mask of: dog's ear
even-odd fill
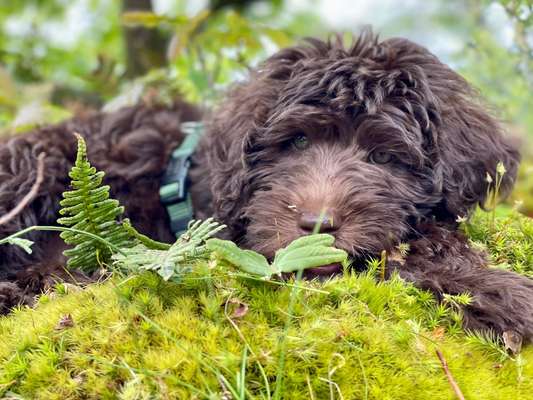
[[[421,122],[421,126],[426,126],[427,145],[433,166],[435,189],[441,193],[442,200],[435,212],[436,218],[453,222],[459,216],[467,216],[479,203],[482,207],[487,199],[488,189],[495,188],[496,168],[501,161],[506,171],[502,178],[499,193],[502,198],[508,195],[514,183],[520,158],[518,150],[509,138],[505,137],[503,129],[498,120],[489,113],[487,108],[479,99],[478,93],[470,86],[466,80],[442,62],[425,48],[406,39],[394,38],[383,41],[384,53],[389,55],[390,67],[400,69],[408,79],[405,86],[412,87],[417,102],[422,102],[428,117]],[[493,180],[490,188],[488,180]]]
[[[234,238],[239,235],[243,228],[243,209],[249,196],[246,183],[246,167],[243,157],[243,138],[238,135],[238,126],[232,130],[230,126],[217,124],[210,127],[207,149],[203,142],[199,150],[206,155],[207,166],[210,179],[210,188],[214,217],[228,226]]]
[[[501,199],[509,194],[515,181],[520,155],[515,145],[505,135],[499,122],[488,113],[464,80],[457,75],[454,84],[449,90],[457,89],[441,105],[440,121],[436,140],[438,144],[436,170],[438,174],[443,195],[443,200],[445,212],[444,218],[454,218],[468,215],[477,204],[484,206],[486,202],[489,190],[494,190],[496,186],[496,176],[503,172],[500,167],[497,173],[497,167],[500,162],[504,166],[504,170],[498,192]]]
[[[262,89],[253,87],[254,83],[235,87],[227,96],[224,102],[209,120],[206,125],[207,131],[200,144],[193,161],[194,168],[192,172],[193,181],[206,178],[199,176],[202,171],[208,175],[209,182],[203,187],[209,187],[210,194],[212,201],[212,212],[214,217],[228,226],[232,239],[237,240],[244,232],[246,222],[244,213],[251,193],[250,184],[250,167],[247,160],[250,143],[254,130],[263,114],[269,108],[262,104],[264,98],[257,94]]]

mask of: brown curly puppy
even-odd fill
[[[467,241],[457,230],[457,216],[467,216],[487,195],[486,172],[494,176],[498,160],[507,168],[500,190],[504,196],[513,185],[519,160],[519,153],[503,136],[501,126],[486,111],[467,82],[426,49],[407,40],[395,38],[381,42],[369,33],[365,33],[348,49],[339,40],[328,42],[309,40],[305,45],[282,50],[268,59],[253,72],[247,81],[235,86],[210,122],[209,130],[196,155],[196,169],[191,172],[200,216],[213,215],[228,225],[230,238],[271,258],[277,249],[302,235],[310,233],[316,224],[336,237],[336,246],[350,252],[358,268],[365,265],[364,259],[386,250],[391,254],[400,242],[409,243],[410,251],[406,259],[389,262],[388,272],[397,269],[402,277],[442,298],[443,293],[455,294],[468,292],[473,295],[473,303],[465,309],[465,327],[475,329],[492,329],[499,333],[514,331],[528,338],[533,338],[533,281],[513,273],[488,268],[484,256],[470,248]],[[309,275],[330,274],[340,270],[338,264],[311,270]],[[327,211],[320,222],[321,210]]]
[[[477,204],[483,204],[487,192],[486,173],[494,175],[497,162],[502,161],[507,169],[500,191],[505,195],[512,187],[519,159],[518,151],[503,137],[500,125],[486,112],[467,83],[424,48],[404,39],[379,40],[366,32],[349,49],[338,40],[326,43],[315,39],[302,46],[285,49],[265,61],[246,81],[236,86],[207,123],[208,131],[195,154],[190,180],[197,219],[213,215],[228,226],[228,237],[271,258],[276,249],[311,231],[316,224],[336,237],[336,246],[350,252],[357,267],[364,267],[366,258],[379,255],[383,249],[391,254],[400,242],[411,244],[407,258],[390,260],[387,272],[397,271],[405,279],[441,298],[443,294],[472,293],[474,302],[465,309],[465,327],[476,329],[492,329],[500,333],[511,330],[527,338],[533,337],[533,281],[513,273],[487,268],[484,256],[469,248],[466,240],[457,230],[456,217],[468,215]],[[52,222],[74,152],[74,141],[69,132],[77,129],[88,138],[91,162],[107,172],[108,181],[140,230],[160,239],[170,239],[165,211],[158,203],[157,188],[169,154],[181,137],[178,124],[191,110],[182,104],[173,112],[138,107],[84,121],[72,122],[12,139],[0,146],[0,215],[14,206],[34,181],[36,158],[40,151],[47,152],[46,182],[40,194],[10,227],[0,227],[1,236],[31,224]],[[53,247],[43,242],[33,261],[16,249],[0,248],[0,268],[5,275],[16,269],[27,271],[30,264],[44,259],[48,265]],[[330,275],[340,271],[338,264],[310,270],[307,275]]]

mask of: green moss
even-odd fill
[[[278,369],[280,342],[286,323],[292,287],[233,275],[223,264],[216,267],[203,263],[197,265],[195,272],[178,284],[165,282],[152,273],[127,278],[116,276],[108,281],[77,291],[60,286],[56,292],[44,295],[36,308],[21,308],[0,319],[0,396],[10,394],[39,399],[110,398],[134,399],[155,398],[222,398],[224,393],[234,391],[233,398],[269,398],[267,387],[273,390]],[[282,398],[291,399],[332,398],[355,399],[451,399],[455,398],[434,350],[441,350],[466,398],[493,399],[528,399],[533,391],[533,347],[527,345],[518,357],[505,356],[489,342],[466,335],[459,327],[458,314],[452,309],[436,305],[429,294],[418,290],[396,278],[386,282],[378,282],[371,273],[346,275],[324,283],[303,282],[293,312],[294,317],[285,338],[286,364]],[[465,228],[474,241],[489,250],[495,263],[529,274],[533,269],[530,250],[533,242],[533,222],[512,213],[497,217],[493,227],[489,215],[478,213]],[[249,306],[243,317],[234,317],[238,303],[229,298]],[[72,317],[72,324],[59,323],[68,315]]]
[[[502,206],[496,210],[496,217],[493,224],[491,213],[477,212],[468,223],[463,226],[464,230],[477,245],[487,251],[490,256],[492,264],[498,267],[513,270],[528,276],[533,277],[533,219],[525,217],[521,217],[515,210]]]

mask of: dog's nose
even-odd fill
[[[338,222],[334,216],[331,212],[324,213],[302,212],[300,215],[298,222],[299,227],[303,230],[310,233],[317,229],[321,233],[330,233],[336,231],[338,228]]]

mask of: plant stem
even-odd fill
[[[386,275],[387,259],[387,254],[386,250],[383,250],[381,253],[380,266],[380,276],[381,282],[384,282],[385,280]]]
[[[280,354],[278,362],[278,367],[276,377],[276,383],[273,400],[280,400],[283,387],[284,370],[286,355],[286,339],[292,320],[294,308],[299,292],[299,286],[295,284],[291,291],[288,309],[287,312],[288,316],[284,328],[284,330],[279,342],[280,350]],[[326,209],[322,209],[314,228],[312,234],[317,234],[320,230],[322,222],[326,214]],[[298,269],[295,282],[301,281],[304,269]]]
[[[314,292],[329,295],[331,294],[328,291],[299,285],[292,284],[281,281],[276,281],[276,280],[260,278],[249,274],[243,273],[228,273],[228,276],[243,278],[260,282],[281,286],[290,287],[294,287],[311,292]]]
[[[280,353],[276,377],[276,384],[274,393],[273,400],[277,400],[281,399],[281,393],[283,388],[283,384],[286,350],[286,338],[292,322],[293,312],[297,297],[300,288],[298,285],[294,285],[291,291],[288,309],[287,313],[288,313],[287,319],[284,328],[282,336],[279,341],[280,349]],[[303,273],[303,269],[299,269],[295,281],[300,281],[302,277]]]
[[[107,240],[99,236],[89,232],[73,228],[53,226],[40,226],[36,225],[24,229],[2,239],[0,239],[0,245],[8,243],[10,239],[16,238],[32,231],[60,231],[58,232],[68,231],[74,233],[81,234],[89,237],[99,242],[104,244],[109,247],[116,252],[120,253],[125,256],[127,256],[125,252],[115,245]]]

